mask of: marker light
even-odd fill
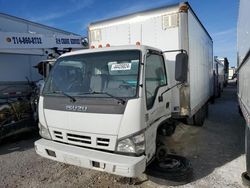
[[[103,45],[99,44],[98,48],[102,48],[102,46]]]
[[[184,4],[183,4],[179,7],[179,11],[182,12],[187,12],[189,8],[188,5]]]
[[[91,47],[92,49],[96,47],[94,46],[93,44]]]
[[[106,47],[110,47],[110,44],[108,43],[107,42]]]
[[[139,40],[138,42],[137,40],[136,45],[138,45],[139,47],[140,43]]]

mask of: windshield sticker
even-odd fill
[[[111,69],[111,71],[128,70],[131,70],[131,63],[122,63],[120,64],[112,64]]]

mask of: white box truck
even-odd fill
[[[230,80],[234,79],[234,77],[236,69],[235,67],[230,67],[228,73],[228,80]]]
[[[249,9],[250,1],[246,0],[240,0],[239,12],[237,28],[237,43],[238,65],[237,71],[238,77],[238,98],[241,111],[246,121],[245,141],[246,163],[246,172],[242,174],[243,183],[249,186],[250,184],[250,45],[249,40],[250,42],[250,34],[249,36],[250,28],[250,24],[247,20],[250,15]]]
[[[204,120],[207,103],[212,94],[213,70],[212,39],[187,2],[137,13],[90,24],[89,28],[89,38],[91,49],[68,53],[59,57],[51,71],[39,100],[39,122],[40,134],[43,138],[35,142],[36,152],[42,156],[54,160],[91,169],[103,171],[127,177],[136,177],[143,173],[150,162],[159,154],[158,147],[161,142],[159,135],[170,135],[174,132],[173,123],[176,119],[184,118],[193,119],[195,124],[202,125]]]
[[[214,58],[214,95],[215,97],[219,97],[221,96],[221,92],[223,91],[225,80],[225,70],[224,72],[225,68],[224,65],[217,57],[216,55]]]

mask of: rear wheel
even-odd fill
[[[193,116],[194,120],[194,125],[197,126],[203,126],[206,116],[206,109],[205,108],[207,107],[204,106]]]
[[[206,103],[203,107],[196,112],[196,114],[194,114],[191,118],[187,118],[185,119],[185,123],[188,125],[199,126],[203,126],[205,120],[207,116],[208,118],[208,104]]]

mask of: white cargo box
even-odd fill
[[[248,0],[242,0],[240,1],[239,14],[238,22],[237,35],[237,39],[238,63],[238,67],[237,71],[238,75],[238,95],[240,106],[248,126],[250,126],[250,42],[249,44],[250,38],[250,34],[249,36],[250,28],[250,22],[246,21],[249,17],[249,11],[250,1]]]
[[[213,71],[213,44],[212,39],[187,2],[183,4],[177,4],[172,6],[168,6],[138,13],[97,22],[90,24],[89,31],[90,46],[96,48],[98,47],[141,44],[157,48],[163,51],[183,49],[187,51],[189,58],[189,66],[188,83],[184,86],[178,86],[173,89],[172,110],[173,115],[180,116],[187,116],[191,117],[196,112],[207,102],[213,93],[212,81]],[[168,77],[173,82],[169,83],[169,88],[177,83],[174,78],[175,66],[175,56],[177,53],[170,52],[172,53],[165,53]]]

